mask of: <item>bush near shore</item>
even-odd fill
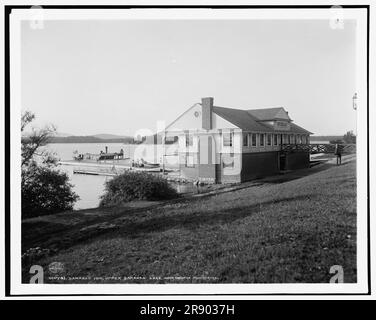
[[[106,182],[104,195],[101,198],[100,206],[109,206],[116,205],[134,200],[162,200],[171,199],[177,197],[178,195],[177,191],[169,184],[167,180],[160,176],[144,172],[137,172],[127,171],[122,174],[117,176],[113,179]]]

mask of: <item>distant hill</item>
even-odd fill
[[[146,144],[162,144],[162,135],[160,134],[154,134],[154,135],[142,137],[142,142],[140,143]],[[166,137],[165,142],[165,144],[173,144],[177,142],[178,142],[178,137],[174,136],[175,137]],[[139,143],[141,142],[137,142]]]
[[[60,132],[56,132],[55,135],[57,137],[63,137],[74,136],[72,134],[68,133]]]
[[[56,137],[52,137],[49,143],[134,143],[134,141],[133,137],[123,136],[125,137],[115,138],[100,138],[96,136],[70,136],[64,137],[54,136]],[[108,136],[112,136],[114,135],[110,135]]]
[[[128,136],[120,135],[108,134],[102,133],[104,134],[96,134],[91,136],[102,139],[118,139],[131,138]]]

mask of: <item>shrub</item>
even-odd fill
[[[356,137],[353,132],[354,131],[348,131],[343,137],[344,142],[348,144],[356,144]]]
[[[22,219],[26,218],[51,214],[73,209],[73,205],[78,198],[78,197],[72,190],[72,186],[66,173],[55,170],[50,167],[41,166],[33,164],[22,170]]]
[[[67,174],[57,170],[57,159],[54,154],[41,148],[46,145],[54,134],[56,130],[52,125],[39,130],[33,128],[31,132],[26,135],[25,128],[35,119],[35,115],[29,111],[22,113],[21,122],[21,160],[22,158],[21,167],[22,218],[25,218],[50,214],[73,209],[73,204],[79,197],[74,193]]]
[[[127,171],[122,174],[117,176],[113,179],[106,182],[104,195],[101,198],[100,206],[108,206],[115,205],[134,200],[158,200],[171,199],[177,197],[177,191],[169,184],[167,180],[160,176],[144,172],[137,172]]]

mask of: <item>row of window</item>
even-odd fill
[[[283,144],[307,144],[309,143],[308,139],[306,135],[283,134],[247,133],[243,133],[243,146],[250,147],[248,146],[255,147],[259,146],[261,147],[265,146],[270,146],[274,145],[275,146]],[[223,133],[223,146],[233,146],[233,133]]]
[[[283,144],[308,144],[308,139],[306,135],[284,134],[273,134],[267,133],[269,134],[259,133],[261,134],[255,133],[243,133],[243,146],[248,147],[250,146],[253,147],[261,146],[262,147],[266,145],[269,146],[275,146]]]
[[[282,134],[260,133],[243,133],[243,146],[247,147],[268,146],[275,146],[283,144],[307,144],[309,143],[307,135]],[[222,134],[223,140],[223,146],[229,147],[233,147],[233,140],[234,132],[228,132]],[[186,134],[186,147],[193,146],[193,135]]]
[[[277,146],[283,144],[309,144],[309,139],[307,135],[283,134],[259,133],[243,133],[243,147],[252,147]],[[223,146],[228,147],[232,147],[234,139],[233,140],[234,134],[233,132],[222,133]],[[194,167],[194,157],[191,153],[186,156],[186,167]],[[186,136],[186,147],[193,146],[193,136],[188,134]]]

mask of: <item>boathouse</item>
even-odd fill
[[[282,107],[245,110],[216,106],[212,97],[202,98],[201,103],[194,104],[167,127],[163,133],[162,143],[164,149],[162,157],[163,166],[167,165],[171,158],[166,157],[166,145],[171,150],[171,144],[165,144],[169,141],[174,141],[175,150],[173,153],[178,164],[181,177],[214,183],[224,183],[241,182],[264,176],[276,174],[283,170],[291,170],[309,167],[309,152],[300,147],[299,151],[286,153],[281,150],[281,144],[309,144],[311,132],[295,124],[286,110]]]

